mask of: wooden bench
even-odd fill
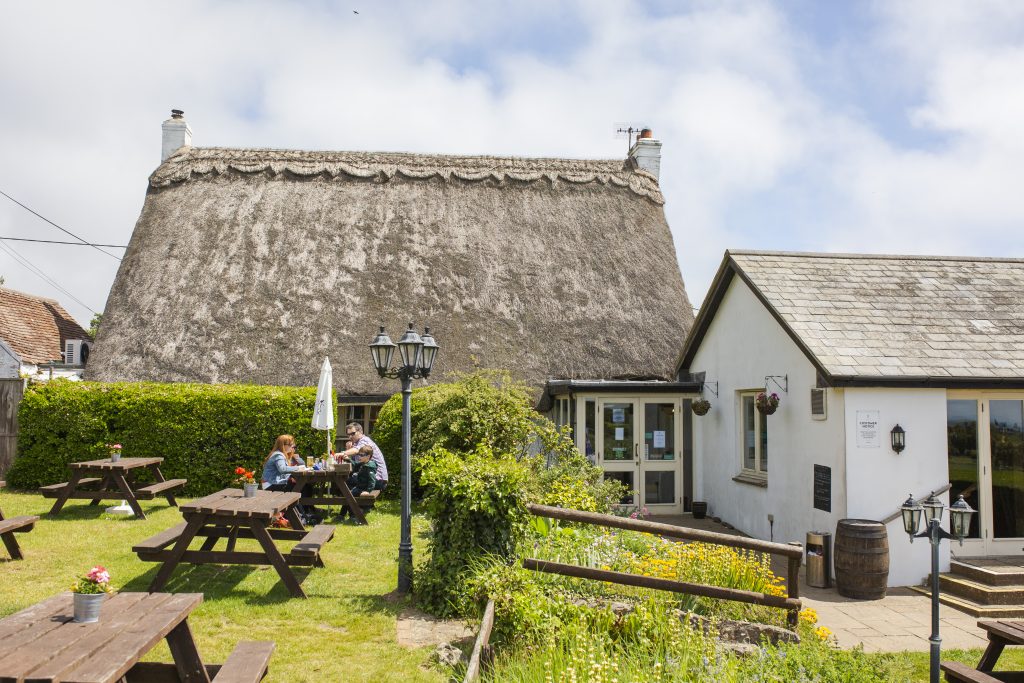
[[[289,554],[296,558],[312,558],[313,564],[317,566],[322,566],[319,557],[320,552],[324,544],[325,544],[333,538],[335,527],[330,525],[317,525],[312,530],[307,533],[301,541],[294,546]]]
[[[13,533],[24,533],[30,531],[34,528],[34,524],[41,519],[37,516],[20,516],[12,518],[5,518],[1,510],[0,513],[0,538],[13,559],[18,560],[23,558],[19,545]],[[0,488],[6,487],[6,481],[0,481]]]
[[[176,542],[185,530],[187,523],[184,522],[174,527],[168,529],[140,542],[133,546],[132,552],[139,553],[152,552],[159,551]]]
[[[39,491],[45,498],[56,498],[63,489],[67,487],[68,482],[61,483],[40,487]],[[97,483],[102,481],[102,478],[92,477],[79,479],[78,486],[82,487]]]
[[[213,683],[257,683],[265,677],[269,668],[269,661],[275,648],[275,643],[271,641],[241,641],[234,649],[213,679]]]
[[[973,683],[1001,683],[1001,679],[993,677],[994,676],[961,663],[952,661],[941,662],[940,666],[945,675],[946,681],[950,682]]]
[[[187,479],[172,479],[155,483],[135,489],[136,498],[149,500],[154,498],[158,495],[164,495],[171,498],[172,494],[166,493],[171,490],[182,487],[187,483]]]
[[[357,501],[360,507],[366,510],[372,509],[381,492],[380,490],[373,490],[375,491],[363,492],[357,497]]]

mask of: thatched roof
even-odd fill
[[[67,340],[89,339],[89,335],[56,300],[33,295],[0,286],[0,337],[20,358],[23,363],[40,364],[51,361],[62,362],[62,354]]]
[[[505,368],[538,387],[549,377],[607,377],[638,374],[667,376],[692,319],[656,179],[627,161],[431,156],[413,154],[316,152],[183,147],[152,174],[143,209],[110,295],[88,372],[89,379],[221,382],[314,385],[323,355],[330,355],[339,392],[376,393],[393,389],[395,382],[378,380],[367,347],[380,323],[397,339],[408,320],[430,324],[441,349],[434,375],[480,367]]]

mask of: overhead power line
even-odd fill
[[[123,259],[110,253],[67,230],[53,221],[40,214],[1,190],[0,194],[27,211],[72,237],[73,237],[81,243],[91,247],[119,261]]]
[[[33,264],[8,245],[4,244],[0,241],[0,249],[10,255],[23,266],[52,286],[65,294],[71,299],[93,313],[97,312],[91,306],[87,305]]]
[[[54,244],[81,246],[86,246],[105,247],[127,249],[126,245],[101,244],[61,241],[24,238],[0,236],[0,240],[27,242]]]

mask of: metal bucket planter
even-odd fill
[[[258,484],[254,483],[250,484],[244,484],[243,489],[245,498],[255,497],[256,493],[258,489]]]
[[[110,457],[112,462],[118,462],[121,458],[121,452],[119,451],[116,451],[112,452]]]
[[[102,603],[106,597],[106,593],[91,594],[73,593],[73,621],[80,623],[86,623],[97,622],[99,618]]]

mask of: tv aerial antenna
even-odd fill
[[[626,137],[627,141],[627,155],[642,131],[649,127],[644,124],[616,123],[616,137]]]

